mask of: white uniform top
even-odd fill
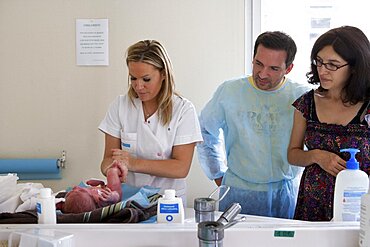
[[[114,137],[121,139],[121,148],[137,158],[152,160],[163,160],[171,158],[172,150],[173,146],[187,144],[202,141],[199,123],[195,108],[191,102],[184,98],[175,95],[172,97],[173,103],[173,112],[172,118],[169,124],[164,127],[161,123],[157,111],[145,121],[141,99],[134,99],[133,103],[127,95],[119,95],[111,104],[105,117],[99,126],[100,130]],[[141,173],[129,172],[126,180],[128,184],[138,187],[149,185],[155,187],[160,188],[162,193],[166,189],[175,189],[177,197],[182,197],[185,203],[186,195],[186,188],[185,179],[178,179],[159,177]]]

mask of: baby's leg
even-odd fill
[[[118,167],[112,167],[107,170],[107,187],[112,191],[114,191],[118,193],[119,194],[119,198],[121,201],[122,195],[121,179],[120,176],[121,173]]]

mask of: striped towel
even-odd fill
[[[57,214],[57,223],[136,223],[147,220],[152,216],[156,215],[157,211],[157,200],[148,207],[144,207],[135,201],[127,201],[126,203],[122,202],[114,204],[88,212],[76,214]],[[13,213],[0,213],[0,224],[37,224],[37,214],[35,210],[28,210],[23,212]]]

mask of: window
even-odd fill
[[[251,39],[246,38],[246,50],[251,53],[255,39],[261,32],[268,31],[274,31],[276,30],[285,32],[291,36],[295,40],[298,49],[295,61],[295,65],[289,77],[299,82],[306,83],[306,74],[309,70],[310,64],[310,55],[311,49],[316,39],[323,33],[329,29],[344,25],[351,25],[360,28],[370,38],[370,25],[367,24],[368,20],[366,1],[358,0],[282,0],[278,1],[274,0],[246,0],[246,32],[247,36],[251,34],[253,40],[251,46],[247,44]],[[245,70],[251,72],[250,64],[246,63],[249,67]],[[251,13],[251,17],[247,16]]]

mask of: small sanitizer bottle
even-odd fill
[[[351,148],[339,150],[342,152],[349,152],[351,155],[350,161],[349,159],[346,164],[346,169],[339,172],[336,178],[334,193],[333,217],[333,221],[360,221],[360,217],[361,197],[368,192],[369,184],[369,178],[367,174],[363,171],[359,169],[359,164],[355,158],[355,154],[360,151],[357,149]]]
[[[37,198],[36,206],[38,218],[38,223],[41,224],[56,224],[56,213],[55,198],[52,194],[50,188],[42,188],[41,190],[40,188],[40,193]]]
[[[164,197],[158,199],[157,216],[157,223],[184,223],[184,210],[182,200],[183,199],[175,197],[175,190],[169,189],[164,191]]]

